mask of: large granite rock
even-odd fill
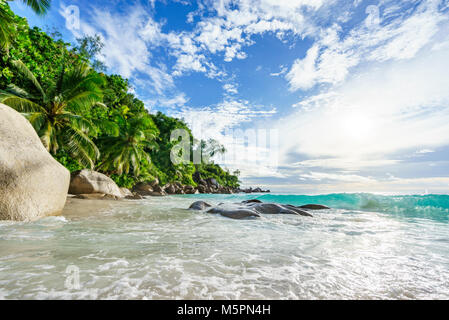
[[[70,184],[69,193],[74,195],[89,194],[103,194],[112,196],[119,199],[124,197],[120,189],[112,179],[101,173],[92,170],[85,169],[72,173]]]
[[[247,200],[240,203],[220,204],[214,207],[207,203],[202,201],[195,202],[188,208],[192,210],[203,210],[208,209],[206,213],[219,214],[226,217],[234,219],[242,219],[255,218],[259,217],[263,214],[276,214],[299,215],[309,217],[313,217],[310,213],[303,209],[307,208],[308,210],[329,209],[328,207],[317,205],[308,205],[300,207],[289,205],[285,205],[273,203],[264,203],[259,200],[256,199],[252,200]]]
[[[70,173],[49,154],[42,144],[31,124],[18,112],[5,105],[0,104],[0,220],[32,221],[42,217],[60,214],[65,204],[70,180]]]

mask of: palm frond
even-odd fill
[[[40,137],[41,140],[44,146],[47,150],[48,151],[50,151],[52,146],[51,145],[54,140],[52,137],[54,134],[54,129],[51,124],[51,123],[47,121],[45,127],[44,125],[43,131]]]
[[[34,112],[32,113],[23,113],[23,114],[33,126],[36,132],[40,132],[42,128],[42,127],[47,120],[46,114],[42,112]]]
[[[7,92],[23,98],[30,99],[34,99],[35,97],[27,92],[26,90],[17,86],[13,84],[9,84],[6,90]]]
[[[40,84],[34,75],[28,68],[21,60],[14,60],[12,63],[29,81],[33,83],[33,84],[40,93],[41,94],[44,101],[46,97],[45,93]]]
[[[93,142],[85,133],[78,129],[74,128],[67,128],[66,133],[65,140],[65,144],[70,154],[76,158],[80,163],[89,167],[93,169],[95,160],[99,158],[100,154],[99,150]]]
[[[23,4],[24,3],[33,9],[34,12],[40,15],[42,15],[46,13],[50,7],[51,5],[51,0],[22,0]]]
[[[6,4],[0,2],[0,49],[8,50],[11,40],[11,34],[13,34],[14,27],[13,20],[12,16],[7,12],[6,8]]]
[[[117,123],[107,120],[100,120],[95,123],[97,127],[101,130],[106,134],[110,136],[116,137],[119,135],[120,131],[120,129]]]
[[[95,127],[90,121],[79,115],[76,115],[67,111],[63,111],[56,117],[58,118],[67,120],[70,124],[72,128],[76,129],[88,134],[88,133],[95,132]]]
[[[6,91],[0,90],[0,102],[3,103],[20,112],[38,112],[43,111],[43,108],[38,104],[28,99],[20,97],[14,94],[10,93]]]
[[[101,93],[97,92],[87,91],[81,91],[75,95],[68,98],[67,98],[66,102],[74,111],[79,112],[85,110],[90,107],[102,98]]]

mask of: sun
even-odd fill
[[[364,140],[373,134],[374,118],[369,116],[362,113],[348,113],[350,114],[343,115],[340,119],[340,124],[342,132],[346,137],[351,139],[358,140]]]

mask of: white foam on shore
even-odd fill
[[[314,213],[314,218],[295,216],[265,216],[259,220],[240,221],[185,209],[193,202],[202,198],[179,197],[153,198],[137,202],[89,202],[75,201],[66,217],[49,217],[34,223],[2,224],[0,235],[0,298],[7,299],[422,299],[449,299],[449,255],[447,225],[424,219],[411,221],[377,213],[336,210]],[[66,280],[74,269],[68,266],[75,266],[79,272],[80,288],[66,288]],[[204,199],[214,204],[227,201],[236,201],[236,197],[218,196]]]

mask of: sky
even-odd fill
[[[108,71],[130,79],[130,91],[143,101],[150,112],[160,111],[183,119],[189,124],[197,138],[213,138],[224,144],[229,153],[215,160],[232,170],[239,168],[243,185],[269,187],[272,191],[311,194],[343,192],[366,192],[400,194],[449,193],[449,0],[368,0],[209,0],[145,1],[53,0],[51,11],[44,17],[38,17],[16,0],[11,5],[16,14],[26,17],[31,25],[47,30],[58,30],[67,42],[75,43],[77,37],[99,34],[104,42],[103,52],[97,58],[105,63]]]

